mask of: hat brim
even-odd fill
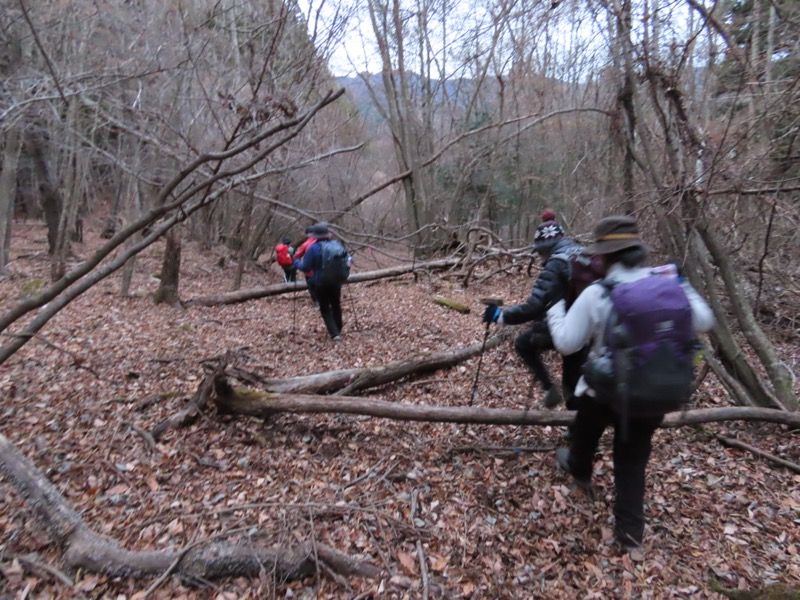
[[[601,255],[612,254],[619,251],[631,248],[641,248],[649,252],[652,249],[644,243],[641,239],[621,239],[617,240],[608,240],[596,242],[592,244],[585,249],[585,253],[592,255]]]

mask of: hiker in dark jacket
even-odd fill
[[[581,246],[565,236],[552,211],[546,209],[541,216],[542,222],[537,228],[534,240],[534,249],[544,260],[543,269],[534,283],[530,296],[525,303],[502,309],[490,304],[484,315],[484,322],[497,322],[501,324],[516,325],[533,321],[532,325],[516,337],[514,344],[516,351],[542,385],[544,392],[543,405],[548,408],[555,408],[566,396],[568,409],[575,410],[574,389],[580,376],[580,370],[585,358],[585,352],[579,351],[570,356],[563,356],[562,381],[563,393],[555,386],[541,357],[542,351],[555,349],[545,319],[547,309],[564,296],[569,278],[569,262],[557,256],[577,254],[582,250]]]
[[[322,256],[323,246],[333,238],[327,223],[318,223],[311,227],[310,235],[317,241],[308,247],[301,262],[296,260],[297,267],[304,272],[312,272],[307,282],[314,288],[322,317],[330,337],[336,342],[341,341],[341,331],[343,325],[341,303],[341,284],[326,284],[320,281],[320,269],[322,265]],[[348,266],[352,259],[348,256]]]
[[[557,464],[569,474],[580,487],[590,490],[594,458],[602,432],[610,425],[614,425],[613,459],[616,496],[614,509],[616,538],[633,557],[640,557],[645,522],[643,511],[646,468],[652,448],[652,436],[663,420],[663,415],[628,417],[625,422],[625,434],[620,434],[621,417],[612,409],[608,398],[600,398],[582,376],[575,391],[579,401],[569,449],[561,447],[556,454]],[[570,353],[591,343],[589,359],[605,355],[606,350],[606,330],[612,308],[612,302],[607,287],[601,283],[594,283],[584,290],[566,313],[563,299],[548,310],[547,319],[555,346],[561,353]],[[595,243],[587,251],[604,256],[607,269],[607,280],[622,284],[636,281],[652,275],[654,270],[642,266],[649,250],[639,236],[636,221],[630,217],[610,217],[600,221],[595,229]],[[713,312],[688,282],[683,281],[681,285],[691,308],[693,329],[699,333],[710,330],[714,323]]]

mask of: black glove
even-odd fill
[[[488,304],[484,312],[482,320],[485,323],[496,323],[502,313],[502,309],[496,304]]]

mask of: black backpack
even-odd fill
[[[576,247],[566,252],[557,254],[552,257],[566,262],[568,266],[568,278],[565,288],[565,299],[567,310],[571,306],[580,294],[591,284],[605,277],[605,266],[600,255],[586,255],[581,247]]]
[[[317,283],[324,286],[331,285],[343,285],[347,280],[350,272],[349,257],[345,248],[338,240],[322,240],[317,242],[320,246],[320,267],[316,273],[317,277]]]

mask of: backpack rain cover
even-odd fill
[[[339,240],[326,240],[328,241],[317,242],[320,246],[320,267],[317,273],[318,283],[322,285],[340,285],[345,283],[349,276],[350,268],[348,262],[348,255],[346,250]]]

